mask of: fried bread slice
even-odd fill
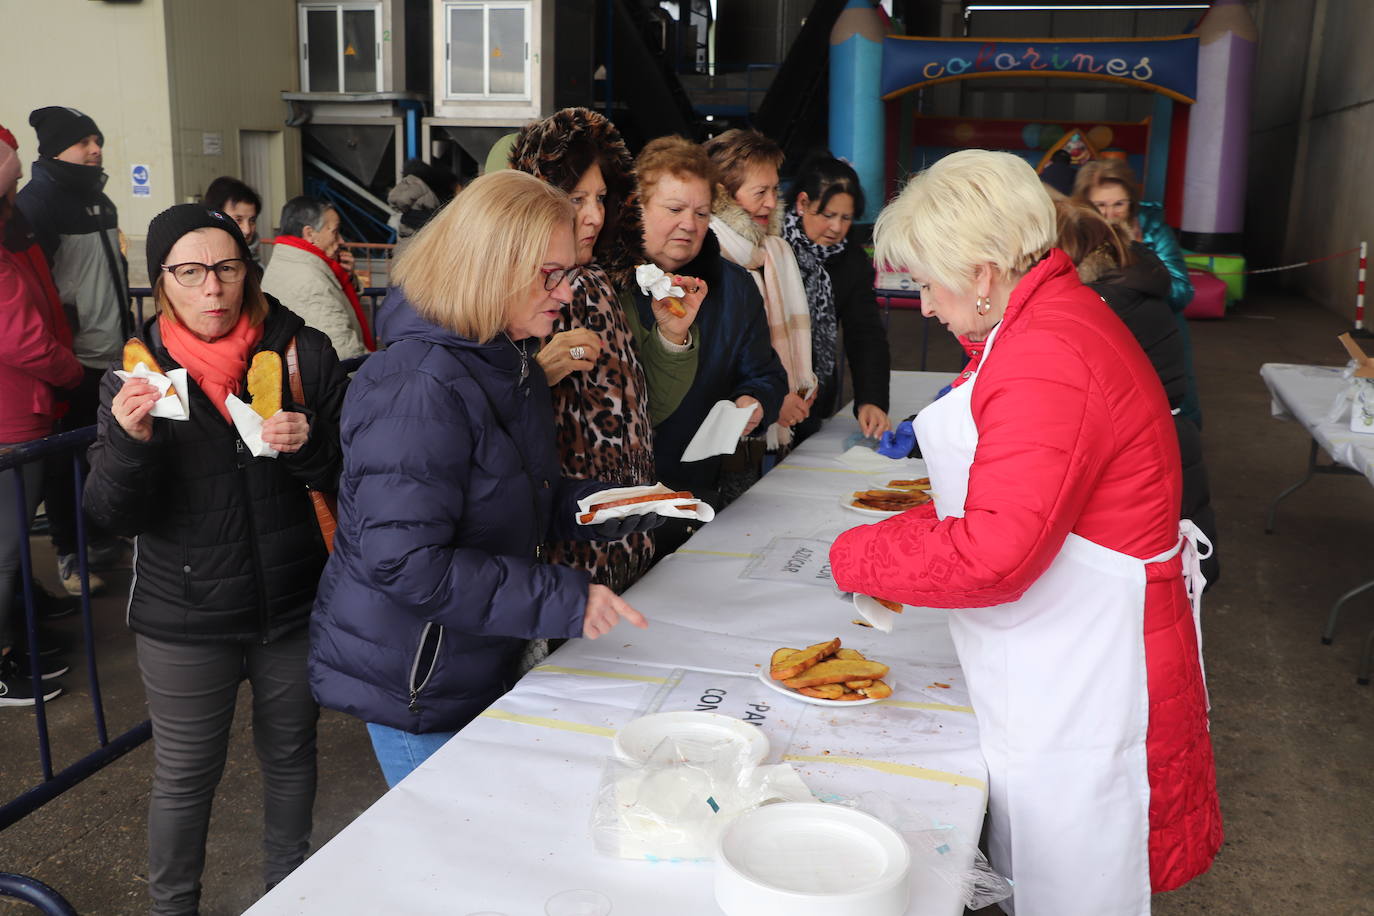
[[[128,340],[124,346],[122,354],[123,371],[128,372],[133,372],[141,361],[152,373],[163,374],[163,371],[147,346],[141,339],[134,337]],[[175,386],[168,386],[167,394],[175,395]]]
[[[833,655],[840,649],[841,640],[837,637],[829,641],[813,645],[775,662],[770,668],[770,673],[774,680],[783,681],[795,677]]]
[[[842,659],[828,659],[806,669],[800,674],[782,681],[786,686],[796,689],[803,687],[815,687],[827,684],[866,679],[879,679],[885,676],[889,670],[888,666],[877,662]]]
[[[843,685],[823,685],[818,687],[806,687],[798,688],[798,693],[808,696],[835,701],[852,701],[868,699],[862,692],[851,692],[843,690]],[[827,690],[832,687],[841,687],[839,691]]]
[[[868,698],[875,699],[882,699],[892,696],[892,688],[882,680],[876,680],[869,686],[861,689],[858,691]]]
[[[801,688],[798,692],[813,697],[827,699],[837,699],[847,691],[843,684],[827,684],[814,687]]]
[[[247,374],[247,386],[252,409],[265,420],[277,413],[282,407],[282,392],[283,384],[281,356],[277,353],[269,350],[264,350],[257,353],[253,359]]]
[[[775,650],[770,660],[770,672],[781,667],[782,661],[792,654],[802,651],[794,648],[782,648]]]

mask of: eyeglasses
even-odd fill
[[[544,290],[549,291],[555,290],[566,277],[570,285],[575,282],[580,273],[580,268],[575,266],[570,268],[561,268],[549,270],[541,270],[544,276]]]
[[[212,269],[221,283],[234,284],[241,282],[247,274],[247,262],[241,258],[221,260],[213,265],[196,262],[189,262],[163,266],[161,269],[171,274],[180,286],[192,288],[202,286]]]

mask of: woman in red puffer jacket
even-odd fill
[[[975,150],[952,154],[912,180],[876,223],[877,261],[906,267],[920,284],[923,310],[964,340],[972,358],[951,392],[922,411],[915,425],[935,496],[935,503],[841,535],[831,550],[832,569],[840,588],[919,606],[948,608],[950,627],[978,717],[980,742],[989,771],[989,844],[994,866],[1012,878],[1017,916],[1137,916],[1150,912],[1151,893],[1176,888],[1207,869],[1222,840],[1196,616],[1202,585],[1194,541],[1207,545],[1190,522],[1180,523],[1180,456],[1167,399],[1151,363],[1120,319],[1080,281],[1069,258],[1055,247],[1055,210],[1030,166],[1011,154]]]
[[[45,260],[13,204],[21,168],[13,135],[0,126],[0,448],[41,438],[53,432],[58,404],[55,389],[76,386],[84,373],[72,350],[70,334]],[[16,636],[13,625],[13,579],[17,565],[20,533],[15,507],[16,491],[8,471],[0,476],[0,705],[31,705],[34,691],[26,676],[29,668],[17,664],[11,652]],[[23,468],[28,514],[31,518],[41,494],[42,461],[30,461]],[[58,674],[66,665],[47,665],[47,672]],[[58,688],[44,690],[45,700],[57,696]]]

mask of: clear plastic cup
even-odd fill
[[[592,889],[570,889],[554,894],[545,903],[545,916],[609,916],[612,911],[612,901],[605,895]]]

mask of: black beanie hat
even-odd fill
[[[162,266],[168,253],[178,240],[188,233],[203,228],[221,229],[229,234],[238,246],[242,258],[251,263],[251,254],[236,223],[222,212],[210,210],[200,204],[188,203],[173,206],[163,211],[152,220],[149,226],[146,241],[147,269],[152,277]]]
[[[39,156],[53,158],[72,145],[93,134],[97,136],[100,145],[104,146],[104,137],[92,118],[76,109],[59,106],[52,106],[33,110],[29,116],[29,123],[37,132]]]

